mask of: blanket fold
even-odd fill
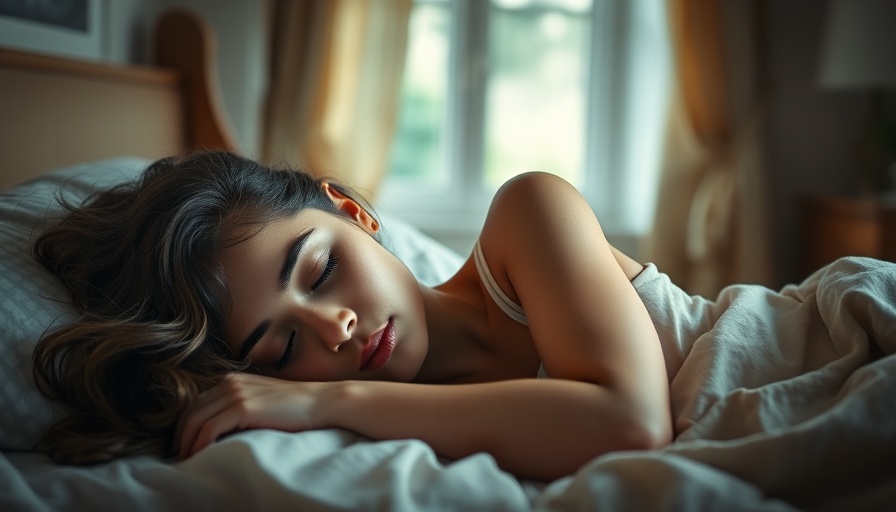
[[[750,285],[725,288],[715,300],[687,296],[652,266],[633,281],[660,331],[669,372],[676,440],[663,450],[610,453],[593,459],[575,474],[549,483],[520,480],[500,469],[486,453],[454,461],[441,460],[425,443],[416,440],[376,442],[339,429],[292,434],[260,430],[235,434],[183,462],[172,464],[144,457],[118,460],[93,468],[60,467],[36,453],[4,453],[0,463],[0,509],[55,510],[114,509],[143,510],[231,510],[252,509],[351,510],[634,510],[877,510],[894,508],[896,497],[896,265],[866,258],[846,258],[820,270],[801,283],[775,291]]]

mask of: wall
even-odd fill
[[[17,30],[15,34],[5,25],[0,25],[4,33],[0,34],[0,46],[8,46],[83,58],[120,63],[145,64],[150,62],[150,37],[152,24],[162,11],[176,6],[196,10],[212,26],[218,40],[217,65],[221,95],[242,148],[250,155],[257,153],[267,73],[266,43],[267,1],[263,0],[92,0],[90,4],[96,17],[99,35],[96,45],[85,45],[72,51],[71,44],[62,31],[50,31],[41,24],[0,17],[0,22],[9,24]],[[60,33],[59,37],[51,38],[55,33]]]
[[[825,22],[826,2],[815,0],[767,0],[765,52],[770,94],[768,100],[768,179],[771,187],[772,217],[780,283],[792,282],[805,277],[799,267],[799,258],[803,248],[800,244],[800,220],[799,199],[808,195],[835,195],[857,190],[858,183],[852,145],[864,126],[868,112],[868,96],[862,93],[824,91],[816,83],[820,48]]]
[[[823,91],[816,84],[819,51],[825,20],[826,2],[818,0],[764,0],[765,5],[760,37],[764,79],[768,88],[767,105],[767,151],[774,252],[780,284],[804,278],[799,269],[800,198],[812,194],[838,194],[858,188],[851,147],[866,119],[868,104],[867,94]],[[218,64],[222,96],[242,145],[249,154],[255,154],[259,145],[260,117],[263,111],[264,78],[267,74],[266,37],[267,2],[263,0],[97,0],[104,13],[102,58],[117,62],[148,63],[148,36],[152,22],[162,10],[172,6],[182,6],[199,11],[213,26],[219,41]],[[621,245],[633,252],[637,241],[616,240]],[[445,240],[465,248],[469,241]],[[755,0],[735,0],[733,4]]]
[[[259,0],[105,0],[107,9],[106,28],[108,53],[107,58],[115,62],[149,63],[149,43],[152,23],[161,12],[171,7],[181,7],[197,11],[213,28],[218,43],[217,64],[221,93],[241,146],[248,155],[256,154],[259,143],[267,70],[266,46],[267,2]]]

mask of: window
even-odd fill
[[[415,0],[411,19],[399,118],[389,171],[377,209],[404,218],[434,235],[476,236],[492,196],[499,185],[518,173],[533,170],[553,172],[572,182],[587,197],[608,233],[636,233],[645,231],[651,217],[664,110],[669,61],[662,0]],[[456,248],[466,251],[473,241],[471,237]]]
[[[392,150],[389,171],[393,180],[420,185],[444,184],[446,177],[445,159],[447,123],[443,122],[448,112],[450,40],[452,19],[451,6],[448,0],[417,1],[413,9],[409,26],[408,45],[401,95],[401,105],[395,141]]]

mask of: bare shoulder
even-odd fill
[[[528,173],[511,180],[497,193],[484,226],[480,243],[498,284],[521,305],[526,315],[533,341],[546,370],[553,376],[597,383],[628,382],[627,371],[634,369],[656,369],[656,360],[642,361],[635,348],[656,337],[656,333],[640,299],[629,282],[627,264],[620,264],[589,204],[571,184],[558,177],[542,173]],[[615,362],[623,361],[627,364],[614,366]]]
[[[540,233],[549,232],[545,226],[550,220],[550,212],[563,202],[563,197],[572,195],[575,190],[563,190],[572,187],[562,179],[554,175],[540,172],[529,172],[517,176],[504,183],[495,194],[492,201],[479,238],[479,243],[492,273],[504,292],[513,300],[518,301],[518,296],[507,274],[507,268],[512,265],[516,255],[528,251],[528,241],[539,237]]]
[[[609,244],[591,207],[573,186],[559,177],[542,173],[527,173],[509,181],[497,193],[484,226],[480,243],[498,284],[510,292],[525,313],[532,342],[547,373],[555,378],[594,383],[608,390],[631,410],[668,432],[668,384],[660,341],[647,310],[629,279],[642,269],[640,265],[617,251]]]
[[[568,208],[578,203],[586,203],[578,191],[562,178],[551,174],[539,172],[529,172],[517,176],[509,180],[501,186],[493,198],[483,230],[487,245],[494,246],[497,251],[504,248],[522,235],[528,237],[536,235],[558,219],[558,210]]]
[[[565,246],[564,239],[583,237],[605,239],[602,229],[590,206],[577,189],[564,179],[552,174],[541,172],[528,172],[510,179],[495,193],[482,233],[484,251],[492,254],[496,264],[506,264],[505,257],[512,257],[519,251],[528,251],[533,248],[545,250],[558,243]],[[641,264],[611,246],[611,252],[630,280],[644,268]]]
[[[541,172],[528,172],[519,175],[505,182],[498,190],[493,200],[491,213],[497,214],[509,209],[515,213],[530,211],[534,208],[539,209],[543,208],[552,209],[566,201],[585,201],[576,189],[564,179],[552,174]]]

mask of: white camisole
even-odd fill
[[[504,313],[517,322],[523,325],[528,325],[526,317],[522,307],[507,296],[500,288],[494,278],[488,266],[479,242],[477,239],[474,249],[474,260],[481,279],[487,291],[494,301]]]
[[[528,326],[528,323],[522,307],[507,296],[500,288],[494,278],[488,266],[478,240],[474,247],[474,260],[481,280],[490,296],[503,312],[509,317],[519,323]],[[541,364],[536,378],[547,378],[548,376],[543,366]]]

